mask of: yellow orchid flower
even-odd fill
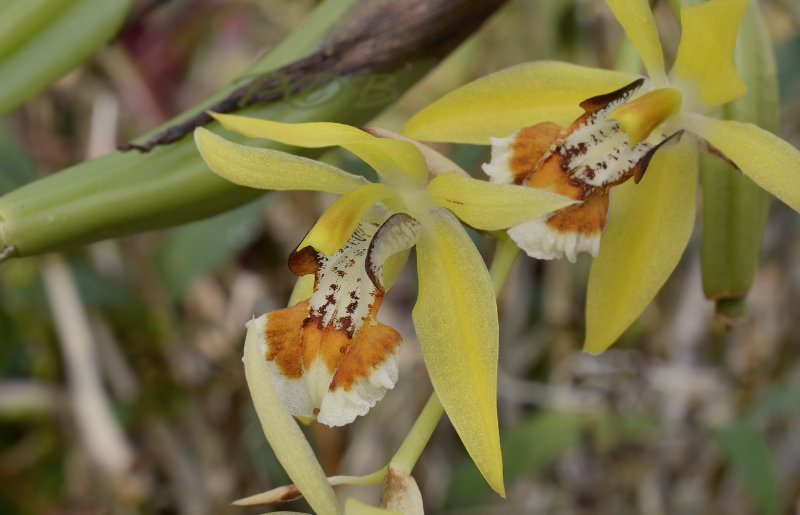
[[[577,202],[549,192],[511,185],[493,184],[455,173],[442,173],[428,181],[429,161],[439,170],[450,167],[442,156],[427,161],[424,153],[412,142],[379,137],[349,126],[326,122],[287,124],[233,115],[214,115],[228,129],[253,138],[265,138],[294,146],[311,147],[342,146],[373,166],[381,182],[373,183],[329,165],[279,151],[238,145],[199,127],[195,133],[196,145],[209,167],[221,177],[241,185],[271,190],[319,190],[343,194],[325,212],[289,258],[290,269],[299,276],[314,274],[313,292],[287,308],[269,313],[250,322],[247,336],[258,342],[273,388],[293,416],[313,416],[327,425],[343,425],[366,413],[397,381],[397,351],[402,336],[375,318],[387,287],[408,255],[400,252],[416,245],[419,293],[412,315],[420,346],[436,393],[470,454],[493,488],[502,494],[503,484],[496,410],[496,376],[498,341],[498,321],[491,279],[478,252],[456,217],[479,230],[501,230]]]
[[[706,113],[744,94],[745,86],[734,66],[733,52],[739,28],[748,0],[712,0],[681,10],[682,35],[674,65],[667,74],[654,19],[647,0],[605,0],[642,58],[648,77],[557,62],[533,62],[512,67],[477,80],[444,96],[413,117],[401,132],[418,140],[492,144],[492,161],[483,167],[493,182],[523,184],[564,194],[584,202],[511,228],[508,234],[531,256],[541,258],[569,257],[585,251],[594,255],[588,284],[585,350],[597,354],[611,345],[647,306],[675,268],[690,238],[695,214],[695,195],[698,172],[698,149],[717,154],[795,210],[800,210],[800,152],[788,143],[753,124],[716,119]],[[605,231],[610,188],[615,187]]]

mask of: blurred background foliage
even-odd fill
[[[97,513],[259,513],[265,510],[230,507],[230,501],[288,482],[257,425],[240,361],[245,322],[251,315],[284,306],[294,281],[285,259],[331,198],[321,193],[275,193],[225,214],[178,228],[103,242],[56,256],[12,260],[0,266],[0,513],[92,514]],[[598,357],[581,354],[584,292],[589,258],[575,264],[519,258],[500,300],[501,330],[499,405],[509,499],[492,495],[446,422],[441,423],[415,471],[429,513],[641,513],[776,514],[800,511],[800,331],[796,319],[800,298],[800,220],[785,206],[773,203],[765,237],[762,266],[749,297],[750,317],[730,328],[714,317],[713,304],[702,296],[697,237],[657,299],[613,348]],[[129,20],[112,43],[0,121],[0,193],[112,148],[169,119],[219,89],[295,28],[316,3],[311,0],[174,0],[133,4],[154,7]],[[598,0],[512,0],[479,32],[372,124],[396,129],[421,106],[470,79],[519,62],[551,58],[610,68],[622,30]],[[431,391],[408,315],[416,294],[410,268],[383,301],[382,319],[404,334],[399,385],[367,415],[348,427],[331,429],[314,423],[306,428],[327,474],[365,474],[383,466],[401,442]],[[764,0],[763,5],[778,59],[781,93],[781,136],[800,147],[800,8],[795,0]],[[668,60],[674,55],[680,29],[665,1],[655,8]],[[489,152],[484,147],[442,146],[454,160],[477,175]],[[369,173],[349,154],[332,150],[323,159],[354,172]],[[378,487],[348,487],[346,495],[377,503]],[[474,233],[476,243],[491,256],[491,242]],[[110,407],[110,417],[94,416],[97,405]],[[300,500],[287,509],[308,509]]]

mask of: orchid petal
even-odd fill
[[[362,186],[345,194],[330,205],[299,245],[298,249],[309,246],[327,256],[340,249],[349,238],[367,211],[371,209],[376,203],[392,199],[399,201],[399,195],[391,188],[383,184],[374,183]]]
[[[293,415],[309,417],[317,413],[318,422],[333,426],[350,423],[358,416],[363,415],[394,386],[398,377],[398,349],[403,338],[394,329],[378,322],[376,318],[384,293],[382,266],[389,255],[411,248],[416,240],[419,223],[407,214],[395,214],[383,223],[363,220],[344,246],[329,258],[309,247],[290,255],[289,265],[297,275],[315,274],[314,289],[310,298],[288,308],[273,311],[254,321],[258,328],[258,339],[263,348],[264,365],[278,394]]]
[[[378,172],[380,176],[390,182],[425,181],[427,174],[424,158],[414,145],[405,141],[375,137],[357,128],[342,124],[329,122],[287,123],[236,115],[212,113],[215,118],[227,129],[249,137],[269,139],[290,145],[308,148],[316,148],[332,146],[340,146],[348,150],[366,162]]]
[[[497,230],[504,229],[575,203],[571,198],[544,190],[508,184],[495,184],[451,173],[436,176],[430,183],[427,190],[433,201],[449,210],[470,226],[483,230]]]
[[[491,279],[475,246],[453,215],[441,208],[435,208],[421,224],[422,228],[417,245],[419,293],[413,312],[413,318],[421,350],[436,393],[468,452],[491,487],[502,495],[504,491],[496,405],[498,344],[498,323],[496,305]]]
[[[518,129],[549,120],[565,127],[584,112],[578,105],[585,99],[615,90],[637,78],[625,73],[586,67],[554,61],[539,61],[514,66],[481,78],[451,92],[416,114],[405,126],[401,132],[407,136],[420,140],[483,144],[489,144],[489,137],[506,137]]]
[[[707,107],[722,105],[744,94],[746,86],[736,70],[734,62],[734,49],[742,17],[748,4],[748,0],[710,0],[693,7],[681,7],[682,34],[674,66],[672,72],[677,80],[686,82],[688,86],[694,88],[698,100]]]
[[[591,353],[600,353],[611,345],[634,321],[653,298],[677,265],[690,237],[694,222],[696,185],[698,177],[697,153],[692,141],[685,141],[657,150],[644,177],[637,185],[630,181],[613,190],[608,225],[601,239],[599,255],[592,263],[587,293],[585,350]]]
[[[796,211],[800,211],[800,151],[777,136],[753,124],[729,120],[722,120],[701,116],[692,116],[686,127],[704,139],[731,161],[746,175],[756,183]]]
[[[229,181],[247,187],[272,190],[305,190],[326,191],[334,193],[345,193],[369,182],[364,178],[350,174],[330,165],[309,159],[270,149],[250,147],[233,143],[203,128],[196,128],[195,133],[195,141],[201,155],[212,171]]]
[[[304,495],[316,513],[335,514],[340,511],[338,500],[303,433],[276,392],[266,369],[263,365],[264,360],[259,340],[258,324],[251,321],[248,326],[244,352],[244,363],[246,380],[264,433],[279,461],[293,482]]]
[[[298,277],[289,299],[287,306],[292,306],[304,300],[309,299],[313,292],[314,279],[313,275],[308,274]]]
[[[651,79],[657,87],[663,86],[666,82],[664,61],[662,48],[660,43],[657,29],[648,0],[606,0],[606,3],[622,26],[626,34],[633,44],[640,56]]]

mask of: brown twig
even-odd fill
[[[228,113],[320,87],[323,83],[313,78],[328,77],[330,81],[334,78],[358,76],[395,70],[410,61],[425,58],[441,58],[477,29],[505,0],[402,0],[358,4],[363,10],[352,22],[339,26],[323,47],[309,56],[270,73],[255,78],[235,90],[224,99],[208,107],[210,111]],[[137,150],[146,152],[158,145],[168,144],[178,140],[196,128],[211,121],[211,117],[204,111],[162,130],[141,145],[131,143],[121,146],[120,150]],[[291,92],[282,87],[288,84],[293,85]]]

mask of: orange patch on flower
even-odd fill
[[[518,131],[507,140],[497,141],[508,141],[507,168],[513,183],[550,191],[584,202],[579,205],[569,206],[543,219],[548,228],[560,234],[574,234],[594,237],[599,236],[606,223],[610,188],[633,178],[637,182],[641,179],[653,153],[663,141],[654,144],[646,141],[633,146],[629,145],[627,135],[621,131],[617,122],[606,117],[613,109],[627,101],[642,84],[643,80],[638,80],[616,91],[588,99],[580,104],[585,112],[566,129],[550,122],[541,123]],[[507,156],[502,148],[497,148],[497,156]],[[501,167],[502,163],[489,163],[492,168]]]
[[[302,375],[302,349],[303,321],[307,316],[308,300],[289,308],[277,310],[269,314],[265,328],[265,340],[267,344],[265,359],[269,361],[274,361],[286,377],[295,379]]]
[[[375,303],[369,317],[357,332],[351,337],[345,329],[336,329],[330,326],[319,327],[319,320],[308,316],[309,301],[305,300],[292,307],[274,311],[269,314],[265,328],[267,350],[264,357],[269,361],[274,361],[286,378],[299,379],[315,360],[321,359],[332,376],[329,391],[340,388],[350,392],[354,383],[368,376],[384,362],[387,356],[393,353],[402,342],[402,336],[390,326],[374,321],[381,300]]]
[[[349,392],[355,383],[361,378],[370,376],[371,372],[381,366],[387,355],[393,354],[398,346],[403,342],[400,334],[392,328],[383,324],[376,323],[372,325],[365,325],[356,335],[347,353],[343,354],[330,385],[330,391],[341,388]]]
[[[584,200],[582,204],[567,207],[557,212],[547,219],[546,223],[548,227],[560,232],[575,232],[586,236],[599,235],[605,226],[609,202],[609,193],[608,188],[599,188],[592,191]]]
[[[384,295],[381,267],[386,257],[413,244],[416,238],[417,222],[407,215],[393,215],[383,225],[373,222],[362,221],[343,248],[328,257],[308,246],[295,252],[289,258],[290,269],[300,274],[315,273],[314,290],[311,298],[291,307],[274,311],[261,318],[265,361],[277,392],[293,414],[307,416],[318,413],[318,420],[329,425],[342,425],[367,412],[397,381],[397,352],[403,338],[397,331],[377,321],[376,316]]]

